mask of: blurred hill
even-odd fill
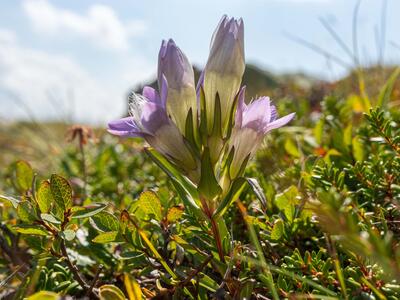
[[[318,87],[326,85],[327,83],[302,73],[282,74],[280,75],[271,73],[252,64],[247,64],[241,84],[246,86],[246,98],[248,101],[259,96],[269,96],[276,99],[286,97],[289,95],[296,97],[309,98],[312,103],[315,96],[310,94],[316,94]],[[147,85],[157,89],[157,78],[147,83],[137,86],[133,90],[137,93],[141,93],[143,86]],[[200,75],[201,70],[195,66],[194,69],[196,83]]]
[[[397,66],[379,66],[364,68],[360,71],[353,70],[346,76],[335,82],[326,82],[301,73],[283,74],[274,74],[249,63],[245,71],[242,84],[247,86],[246,99],[248,101],[253,98],[264,95],[269,96],[276,102],[286,99],[291,103],[310,105],[310,111],[318,111],[322,100],[328,95],[334,95],[341,98],[345,98],[351,95],[360,94],[359,85],[359,78],[361,73],[365,84],[365,89],[373,103],[385,83],[395,70]],[[53,166],[57,165],[57,157],[67,148],[68,144],[65,139],[67,130],[70,125],[64,122],[48,123],[33,119],[25,122],[0,122],[0,165],[5,166],[19,158],[23,157],[33,163],[36,169],[44,169],[51,170]],[[396,80],[391,96],[391,105],[400,105],[400,80]],[[144,84],[157,88],[157,83],[156,79]],[[134,87],[135,92],[141,93],[143,85]],[[106,132],[103,126],[97,131],[100,136]],[[200,74],[200,70],[195,68],[196,82]]]

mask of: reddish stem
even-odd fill
[[[216,223],[214,218],[211,217],[210,219],[211,223],[211,227],[212,229],[213,235],[216,241],[216,244],[220,260],[222,261],[220,262],[225,262],[223,249],[220,235],[217,223]]]

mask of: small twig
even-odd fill
[[[195,269],[182,281],[177,284],[177,286],[181,286],[179,287],[185,286],[199,273],[204,269],[213,258],[213,256],[211,253],[200,266]]]
[[[8,256],[9,261],[15,266],[22,266],[22,271],[24,272],[28,271],[29,267],[29,262],[25,262],[21,257],[20,254],[20,250],[18,246],[17,238],[4,224],[0,224],[0,228],[4,233],[4,235],[0,235],[0,250],[2,250],[5,255]],[[11,242],[11,248],[9,245],[5,236],[7,235],[9,239]]]
[[[69,258],[65,244],[65,242],[63,239],[61,242],[60,248],[61,246],[61,251],[63,255],[66,260],[68,267],[72,273],[74,277],[74,278],[84,290],[89,290],[90,288],[90,286],[79,272],[78,268],[73,264]],[[98,296],[92,291],[90,291],[90,295],[95,297],[97,300]]]
[[[19,265],[11,274],[1,281],[0,282],[0,289],[5,286],[8,282],[9,281],[17,274],[18,274],[18,273],[21,269],[26,267],[26,266],[25,262],[23,265]]]
[[[103,270],[103,266],[104,265],[100,264],[98,269],[89,288],[86,293],[86,296],[89,296],[92,292],[93,294],[93,290],[97,283],[102,270]]]

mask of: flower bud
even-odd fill
[[[227,130],[229,120],[235,98],[239,90],[245,67],[244,50],[244,27],[242,19],[236,20],[234,18],[228,19],[228,16],[223,16],[212,37],[210,53],[204,72],[204,81],[203,85],[206,101],[207,125],[209,134],[213,129],[215,105],[215,99],[218,92],[221,108],[221,124],[222,128],[221,132],[225,134]]]
[[[170,116],[179,129],[182,134],[185,134],[186,119],[190,108],[192,108],[193,118],[195,122],[197,117],[196,112],[197,103],[194,80],[194,75],[193,68],[185,54],[178,48],[172,39],[167,40],[169,41],[163,41],[160,49],[158,61],[158,79],[159,89],[167,89],[167,96],[166,103],[167,111]],[[164,76],[167,86],[164,86],[163,81]]]

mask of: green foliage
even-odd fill
[[[65,296],[107,299],[142,299],[156,297],[183,299],[260,299],[264,296],[270,299],[400,299],[400,210],[400,113],[387,102],[391,84],[389,81],[379,99],[387,104],[384,109],[376,108],[366,112],[362,98],[354,94],[344,99],[333,95],[324,98],[320,110],[310,118],[311,108],[306,100],[292,101],[283,99],[278,103],[278,110],[298,112],[295,125],[271,133],[245,173],[246,178],[239,178],[215,209],[216,213],[211,219],[199,209],[202,204],[196,188],[162,157],[149,148],[145,155],[135,140],[118,141],[106,135],[101,137],[98,144],[85,146],[87,177],[85,194],[82,182],[80,150],[69,146],[61,156],[58,175],[39,172],[28,163],[20,160],[5,170],[0,199],[0,287],[16,299],[55,299]],[[204,172],[204,186],[213,194],[213,169]],[[213,231],[219,231],[224,257],[220,257]],[[241,194],[239,207],[234,205]]]

